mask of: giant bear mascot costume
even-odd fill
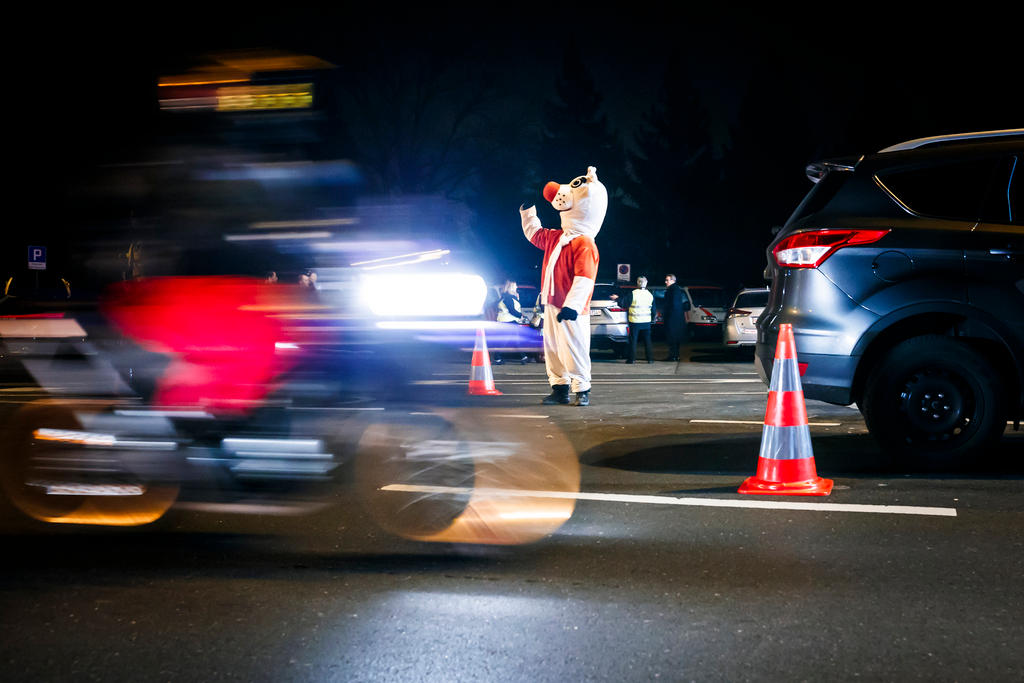
[[[546,404],[568,404],[570,386],[576,396],[575,405],[588,406],[591,380],[589,305],[598,268],[599,254],[594,240],[602,225],[608,205],[607,190],[598,179],[595,167],[589,167],[586,175],[577,177],[567,184],[547,183],[543,192],[545,198],[560,212],[561,229],[544,229],[538,219],[535,206],[520,207],[523,233],[530,242],[544,251],[541,302],[545,307],[543,335],[545,362],[552,393],[542,401]]]

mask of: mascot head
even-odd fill
[[[602,225],[608,205],[608,196],[606,188],[598,179],[595,167],[590,166],[585,175],[577,177],[567,184],[559,184],[553,181],[546,184],[543,191],[544,196],[560,213],[562,231],[569,236],[583,235],[593,238],[597,235]]]

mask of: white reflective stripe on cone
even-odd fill
[[[759,458],[778,460],[793,460],[813,457],[810,433],[807,425],[781,427],[764,425]]]

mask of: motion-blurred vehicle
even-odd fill
[[[622,355],[628,342],[628,326],[627,311],[621,308],[616,300],[611,298],[618,290],[616,285],[608,283],[595,283],[590,305],[591,337],[591,348],[599,350],[612,350],[618,355]]]
[[[731,306],[726,313],[726,320],[723,326],[723,343],[728,347],[734,348],[752,346],[756,345],[757,339],[757,333],[756,324],[759,317],[768,301],[769,292],[768,288],[748,288],[740,291],[736,296]]]
[[[572,509],[535,501],[539,507],[516,517],[514,507],[473,492],[476,487],[545,489],[545,483],[578,480],[578,465],[556,451],[574,452],[556,432],[554,448],[489,417],[488,407],[467,397],[464,381],[438,381],[432,372],[442,360],[468,365],[478,329],[497,347],[539,342],[539,330],[482,320],[487,287],[464,252],[436,245],[394,219],[425,212],[377,205],[338,208],[333,215],[295,216],[253,194],[262,212],[228,207],[222,216],[205,209],[219,229],[149,231],[145,249],[131,249],[145,278],[121,275],[127,234],[113,244],[84,230],[65,247],[104,276],[71,292],[102,291],[91,300],[68,299],[66,286],[53,287],[43,276],[35,293],[16,283],[36,280],[31,273],[17,273],[0,308],[0,418],[5,447],[0,453],[0,519],[47,523],[131,526],[153,523],[169,514],[310,514],[338,504],[339,497],[365,506],[379,525],[397,534],[421,540],[517,544],[540,538],[566,520]],[[201,162],[197,190],[180,191],[184,199],[209,200]],[[308,266],[316,266],[318,290],[296,283]],[[317,164],[309,163],[314,178],[291,179],[293,193],[315,184]],[[280,275],[278,284],[262,277],[270,265]],[[537,453],[560,465],[537,467]],[[264,170],[250,159],[247,172]],[[230,181],[217,177],[217,191]]]
[[[17,244],[0,255],[6,285],[0,307],[0,403],[0,521],[133,526],[155,522],[170,512],[268,515],[301,514],[362,504],[381,527],[411,539],[442,542],[521,543],[544,537],[570,517],[574,502],[490,491],[579,491],[579,464],[573,449],[557,429],[527,430],[467,393],[472,351],[479,336],[496,347],[539,344],[539,330],[484,320],[486,292],[479,256],[463,237],[469,232],[466,206],[435,194],[398,199],[368,195],[362,170],[349,160],[321,157],[332,148],[320,138],[332,91],[320,86],[332,65],[314,57],[277,51],[241,51],[190,59],[188,72],[160,77],[158,141],[123,163],[100,163],[54,191],[61,218],[31,231],[32,244]],[[438,379],[433,370],[445,359],[465,365],[466,379]]]
[[[807,175],[815,184],[769,247],[766,275],[772,282],[769,302],[759,320],[756,365],[762,379],[769,382],[779,324],[793,324],[805,396],[843,406],[856,402],[878,444],[893,454],[944,461],[982,454],[1002,435],[1008,420],[1021,421],[1024,405],[1024,129],[917,138],[861,157],[821,161],[808,166]]]
[[[722,287],[706,285],[683,285],[681,287],[689,303],[689,307],[684,313],[688,330],[689,338],[694,339],[719,340],[722,334],[722,329],[726,316],[726,310],[729,303],[728,296]]]

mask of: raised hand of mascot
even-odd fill
[[[578,312],[571,308],[563,307],[559,312],[555,319],[559,322],[566,321],[575,321],[578,317]]]

